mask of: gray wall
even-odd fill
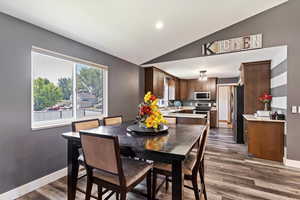
[[[287,98],[287,85],[285,81],[287,78],[287,61],[286,59],[279,64],[275,66],[271,69],[271,79],[274,81],[271,81],[271,94],[273,97],[271,108],[274,111],[280,111],[285,114],[287,113],[287,111],[284,99]]]
[[[66,141],[61,137],[61,133],[70,130],[70,126],[33,131],[31,129],[31,49],[32,45],[65,54],[71,56],[81,58],[101,64],[109,66],[108,105],[109,114],[114,115],[121,114],[127,119],[134,119],[136,112],[136,107],[140,99],[143,86],[140,81],[143,83],[143,77],[140,76],[141,70],[138,66],[81,44],[37,27],[0,13],[0,90],[1,94],[0,103],[0,156],[1,160],[0,167],[0,193],[4,192],[65,167],[66,167]]]
[[[288,122],[287,125],[287,159],[300,160],[300,152],[299,150],[300,136],[299,132],[300,126],[299,122],[300,118],[300,114],[291,114],[291,105],[300,105],[300,95],[298,87],[300,86],[300,59],[299,55],[300,49],[300,28],[299,24],[300,14],[299,10],[300,6],[300,0],[289,0],[288,2],[279,6],[224,29],[194,42],[155,59],[146,63],[154,63],[182,59],[197,57],[201,56],[201,48],[202,44],[213,41],[232,38],[250,34],[263,33],[263,47],[271,47],[275,46],[288,45],[288,53],[287,57],[288,63],[288,77],[287,92],[288,96],[287,105],[288,110],[287,117]]]

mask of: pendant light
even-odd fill
[[[206,73],[207,71],[206,70],[202,70],[201,72],[200,70],[200,75],[198,79],[198,80],[203,81],[207,81],[208,78]]]

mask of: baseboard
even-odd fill
[[[291,167],[300,168],[300,161],[288,159],[284,158],[284,164],[287,166]]]
[[[0,194],[0,200],[13,200],[18,198],[39,188],[57,180],[58,179],[63,177],[67,175],[67,168],[64,168],[41,178],[37,179],[33,181],[23,185],[4,193]]]

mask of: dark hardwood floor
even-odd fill
[[[212,129],[209,138],[206,154],[206,182],[209,200],[292,200],[300,199],[300,170],[286,167],[280,163],[251,158],[247,157],[247,150],[245,145],[234,144],[232,138],[232,134],[229,129]],[[20,198],[18,200],[66,200],[66,178],[62,178]],[[171,199],[170,193],[171,189],[166,193],[164,186],[157,196],[160,199]],[[191,190],[185,189],[184,191],[186,200],[190,200],[194,199],[194,195]],[[128,199],[146,199],[136,194],[130,193]],[[145,192],[145,184],[140,184],[137,189]],[[81,180],[79,184],[79,188],[85,188],[85,180]],[[84,200],[84,195],[78,193],[77,200]],[[96,197],[96,189],[94,193]],[[111,199],[115,199],[113,196]]]

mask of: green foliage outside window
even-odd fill
[[[51,83],[48,79],[42,78],[38,77],[40,78],[35,79],[34,82],[34,92],[33,90],[34,96],[34,110],[36,111],[40,111],[46,108],[53,106],[58,102],[63,99],[63,93],[60,87],[55,86],[55,84]]]

